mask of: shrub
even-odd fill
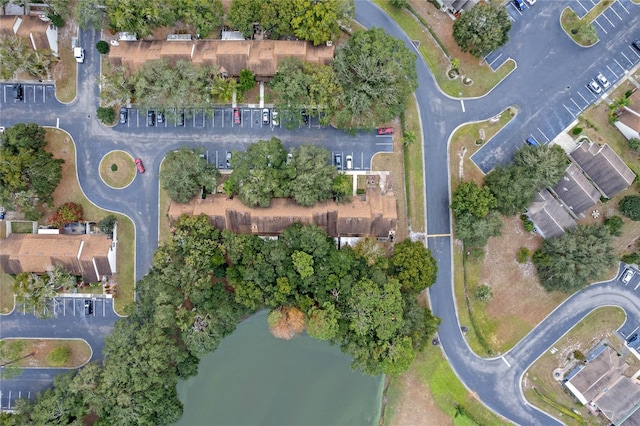
[[[579,361],[584,362],[586,362],[586,356],[579,350],[575,350],[573,353],[574,358]]]
[[[118,167],[115,163],[111,165],[111,170],[112,172],[116,172],[118,169]]]
[[[98,223],[98,227],[100,231],[106,234],[108,234],[112,233],[114,227],[117,222],[117,219],[115,215],[108,215],[100,221]]]
[[[484,285],[477,286],[474,292],[474,296],[476,300],[482,301],[486,301],[490,299],[492,297],[492,293],[491,288],[487,285],[482,284]]]
[[[532,232],[534,229],[534,223],[529,219],[527,215],[523,214],[520,217],[523,222],[523,226],[526,232]]]
[[[254,87],[255,83],[255,76],[253,72],[247,69],[241,69],[239,77],[239,82],[237,87],[239,92],[243,93],[249,90]]]
[[[611,235],[616,236],[621,236],[622,234],[621,228],[623,227],[624,223],[622,218],[618,216],[613,216],[604,220],[604,225],[608,228]]]
[[[116,112],[113,108],[109,107],[98,107],[97,110],[97,116],[99,120],[105,124],[109,125],[114,123],[116,119]]]
[[[404,9],[408,4],[408,0],[391,0],[390,2],[392,6],[398,9]]]
[[[580,135],[578,134],[582,133],[583,129],[580,127],[574,127],[572,130],[572,134],[575,135]]]
[[[640,221],[640,195],[628,195],[623,198],[619,203],[618,207],[621,214],[635,221]]]
[[[524,263],[528,262],[531,255],[531,253],[529,249],[525,247],[520,247],[522,248],[518,249],[516,258],[518,263]]]
[[[80,221],[83,217],[83,209],[82,205],[71,202],[67,202],[58,208],[54,214],[49,221],[51,225],[57,228],[61,228],[66,224]]]
[[[640,264],[640,254],[636,253],[627,253],[629,254],[624,254],[621,258],[622,262],[629,264]]]
[[[636,138],[631,138],[633,139],[628,140],[628,144],[631,150],[635,151],[639,151],[640,149],[640,140]]]
[[[108,54],[110,49],[109,43],[103,40],[101,40],[96,43],[96,49],[102,54]]]
[[[629,98],[633,93],[633,90],[627,90],[624,95],[625,98]]]
[[[51,20],[51,22],[54,26],[58,28],[62,28],[63,27],[65,23],[63,18],[59,15],[54,13],[51,13],[46,16]]]
[[[47,355],[46,359],[49,364],[54,367],[61,367],[65,365],[69,359],[71,354],[71,350],[66,346],[59,346],[54,349]]]

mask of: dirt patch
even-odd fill
[[[53,349],[63,346],[69,347],[70,353],[67,362],[61,367],[66,368],[77,368],[89,361],[92,353],[90,346],[84,340],[76,339],[2,339],[7,341],[7,345],[14,345],[18,342],[24,342],[24,346],[19,356],[21,360],[11,364],[20,368],[47,368],[52,366],[47,362],[47,357]],[[2,360],[3,363],[10,360]]]
[[[453,421],[449,416],[437,407],[427,385],[415,374],[407,373],[393,380],[397,380],[396,386],[398,391],[405,397],[398,399],[391,412],[385,413],[389,417],[386,423],[391,426],[412,425],[416,426],[421,425],[427,426],[432,425],[452,425]]]
[[[508,342],[517,342],[565,299],[568,295],[558,292],[549,293],[539,284],[534,265],[531,261],[521,264],[516,261],[516,253],[520,247],[526,247],[532,253],[542,245],[542,238],[537,235],[525,231],[518,216],[503,218],[504,225],[502,235],[496,238],[490,238],[486,248],[485,258],[480,277],[480,284],[485,284],[491,287],[493,296],[486,306],[485,314],[498,324],[492,337],[493,343],[500,346]]]
[[[77,34],[77,26],[74,21],[68,21],[65,26],[58,30],[58,41],[60,60],[55,63],[52,72],[52,77],[56,83],[56,96],[59,101],[64,102],[71,102],[76,96],[77,72],[77,63],[74,58],[71,48],[71,38]],[[85,49],[89,49],[93,46],[84,46]]]

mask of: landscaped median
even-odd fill
[[[119,150],[115,150],[106,154],[102,159],[100,163],[99,170],[100,176],[104,183],[112,188],[117,189],[125,188],[132,183],[136,175],[136,169],[133,157],[127,152]]]
[[[79,185],[76,173],[76,158],[75,145],[70,135],[62,130],[48,128],[46,134],[47,143],[46,150],[52,153],[57,158],[62,158],[65,162],[62,166],[62,179],[53,195],[53,205],[57,207],[67,202],[72,202],[83,205],[84,217],[96,222],[113,213],[99,208],[88,200]],[[134,302],[135,231],[133,224],[129,218],[123,215],[115,214],[118,224],[117,233],[118,237],[117,256],[117,272],[114,278],[117,284],[117,294],[114,300],[114,306],[117,313],[121,315],[125,314],[125,307]],[[91,291],[96,290],[90,287],[86,287]]]
[[[581,19],[570,7],[566,7],[561,14],[560,22],[563,29],[568,36],[577,44],[583,47],[590,47],[594,45],[598,42],[598,37],[597,32],[592,22],[613,3],[611,0],[601,0],[585,15]]]
[[[84,339],[60,339],[38,338],[8,338],[0,340],[0,364],[3,368],[5,374],[19,373],[18,369],[31,368],[79,368],[89,361],[93,353],[89,344]]]

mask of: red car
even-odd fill
[[[237,125],[241,124],[241,116],[239,108],[234,108],[233,113],[234,124]]]
[[[388,128],[378,128],[377,130],[377,134],[380,135],[393,135],[394,133],[394,128],[390,127]]]
[[[139,173],[141,174],[145,172],[145,168],[144,167],[141,159],[140,158],[136,158],[135,161],[136,167]]]

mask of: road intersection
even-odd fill
[[[502,54],[517,59],[518,68],[486,97],[466,100],[462,109],[459,101],[441,93],[429,69],[419,55],[417,67],[419,86],[416,92],[423,130],[428,245],[437,259],[440,272],[436,284],[429,289],[433,313],[443,319],[438,334],[445,354],[462,382],[495,412],[518,424],[555,424],[560,422],[528,404],[522,395],[520,381],[526,368],[583,317],[598,306],[619,305],[628,313],[624,330],[640,325],[640,295],[617,281],[595,284],[569,298],[510,351],[498,358],[482,359],[470,350],[459,327],[452,283],[452,244],[449,202],[448,140],[453,131],[463,123],[492,117],[508,106],[514,106],[520,111],[511,123],[474,156],[474,161],[485,171],[508,160],[523,140],[538,129],[545,137],[536,136],[542,141],[547,141],[559,133],[575,118],[562,106],[571,95],[570,88],[585,84],[597,70],[605,69],[610,52],[623,52],[634,31],[640,28],[640,6],[624,3],[632,11],[625,25],[609,30],[597,45],[589,49],[579,48],[563,33],[558,24],[559,13],[568,2],[540,2],[519,19]],[[291,132],[271,126],[243,126],[241,131],[230,126],[216,128],[214,114],[209,128],[203,110],[203,127],[194,125],[178,129],[165,129],[125,126],[106,128],[93,117],[98,101],[99,56],[91,51],[79,69],[78,98],[67,106],[50,99],[50,86],[27,88],[24,103],[0,102],[0,125],[6,127],[19,122],[31,122],[66,129],[75,140],[79,182],[87,197],[101,208],[127,214],[136,225],[136,279],[141,278],[149,269],[158,239],[158,168],[165,153],[184,145],[209,147],[219,161],[221,152],[244,149],[250,142],[273,135],[282,139],[285,146],[290,147],[304,142],[328,147],[338,152],[362,152],[360,167],[366,168],[374,152],[391,150],[387,143],[371,135],[350,136],[331,128],[302,128]],[[110,189],[100,181],[97,171],[101,156],[114,149],[122,149],[144,159],[148,171],[123,190]],[[397,25],[375,5],[367,1],[357,1],[355,18],[366,27],[382,27],[390,34],[404,41],[411,50],[415,47]],[[94,46],[100,34],[84,31],[80,35],[80,42],[86,46]],[[95,356],[99,356],[103,345],[94,346]],[[6,317],[2,317],[2,337]],[[608,76],[612,84],[618,79]],[[25,380],[37,380],[29,375]]]

